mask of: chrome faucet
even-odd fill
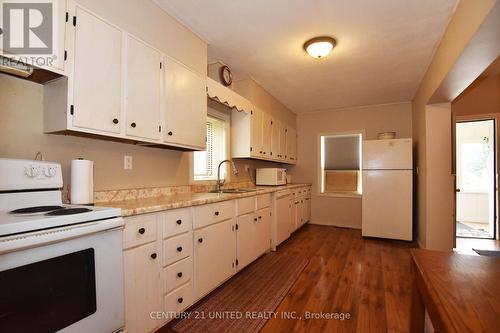
[[[232,170],[234,175],[238,175],[238,171],[233,161],[228,159],[225,160],[221,161],[218,166],[218,168],[216,184],[215,192],[219,192],[223,191],[221,189],[225,181],[220,179],[220,169],[222,164],[226,162],[230,162],[232,166]]]

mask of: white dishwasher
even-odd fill
[[[275,212],[274,224],[273,233],[273,249],[289,237],[291,233],[290,227],[291,215],[290,198],[291,194],[290,190],[286,190],[277,192],[276,191],[274,204],[275,204],[274,210]]]

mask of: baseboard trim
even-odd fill
[[[346,224],[336,223],[327,222],[319,221],[310,221],[309,224],[315,225],[328,226],[344,228],[356,229],[361,230],[361,227],[359,226],[355,226]]]

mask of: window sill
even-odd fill
[[[328,192],[326,193],[319,193],[318,196],[325,197],[330,197],[349,198],[362,198],[362,194],[357,192]]]

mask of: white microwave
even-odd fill
[[[256,171],[256,185],[286,185],[286,169],[282,168],[257,168]]]

